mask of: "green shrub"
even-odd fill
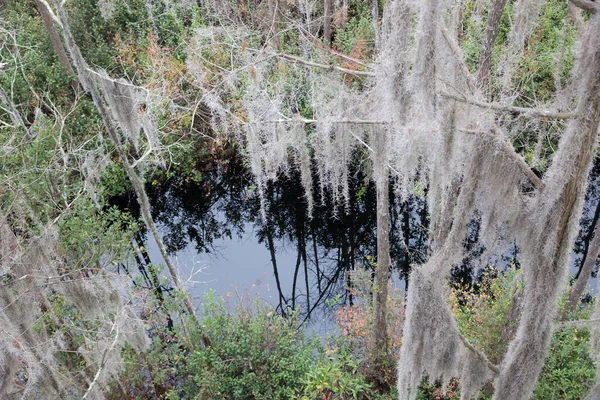
[[[370,384],[366,382],[364,375],[360,373],[360,362],[356,356],[353,342],[342,336],[331,340],[330,344],[326,346],[320,356],[317,364],[309,370],[302,380],[304,387],[304,394],[301,400],[334,399],[374,399],[374,392]]]
[[[186,398],[213,398],[242,400],[247,399],[284,399],[295,398],[303,391],[301,378],[316,364],[313,355],[316,342],[304,339],[302,332],[295,327],[295,319],[288,320],[271,312],[257,300],[253,308],[239,307],[232,312],[228,311],[223,300],[216,299],[210,293],[205,299],[202,320],[204,332],[210,338],[210,347],[199,348],[189,355],[186,373],[192,378],[187,381],[185,390]]]
[[[533,396],[533,400],[551,400],[555,399],[568,400],[583,399],[594,383],[595,373],[595,365],[589,354],[590,348],[590,335],[587,329],[579,330],[572,328],[564,328],[553,335],[551,348]]]
[[[522,291],[522,284],[519,279],[520,271],[512,268],[496,276],[496,270],[490,268],[483,272],[479,286],[479,290],[475,292],[472,287],[456,284],[451,293],[450,298],[451,305],[461,333],[476,347],[485,353],[492,363],[499,364],[515,332],[517,320],[509,317],[514,301],[515,296]]]

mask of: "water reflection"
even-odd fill
[[[267,188],[265,203],[267,220],[263,222],[258,196],[254,193],[250,175],[236,156],[221,165],[205,169],[201,185],[171,181],[163,185],[148,187],[148,193],[152,206],[152,212],[169,252],[177,257],[184,277],[188,276],[194,266],[204,269],[195,279],[206,282],[191,291],[197,298],[210,287],[223,297],[235,290],[235,285],[262,287],[261,295],[285,315],[299,309],[301,320],[307,319],[322,311],[326,301],[336,298],[339,304],[352,304],[354,300],[346,289],[352,285],[347,273],[359,267],[371,268],[376,258],[376,207],[375,188],[357,167],[353,174],[350,183],[351,198],[345,209],[337,209],[328,195],[315,199],[315,207],[310,220],[299,175],[290,171]],[[427,210],[425,198],[412,196],[405,202],[396,202],[390,187],[391,255],[393,264],[389,274],[397,280],[404,279],[412,263],[424,262],[427,252]],[[161,260],[148,236],[149,257],[158,264]],[[128,201],[134,213],[135,202]]]
[[[576,239],[571,259],[571,272],[578,278],[589,252],[591,242],[594,236],[594,228],[598,226],[598,221],[600,218],[600,158],[596,158],[589,177],[588,187],[583,208],[582,217],[580,221],[580,229]],[[598,257],[592,275],[593,278],[597,278],[600,265],[600,257]],[[593,287],[597,290],[597,281],[594,281]],[[600,235],[600,232],[595,233]]]
[[[354,300],[347,290],[352,284],[347,273],[359,267],[371,269],[376,255],[376,206],[375,189],[359,167],[359,157],[350,181],[351,198],[345,210],[337,210],[330,197],[316,198],[311,220],[308,216],[307,204],[298,173],[290,172],[268,187],[265,202],[267,220],[263,222],[258,196],[254,193],[251,177],[238,154],[229,152],[230,158],[202,166],[203,179],[200,185],[173,180],[161,185],[147,187],[153,214],[169,252],[177,258],[184,278],[201,282],[192,289],[192,295],[198,299],[210,288],[222,296],[254,288],[282,314],[287,315],[298,308],[302,321],[326,311],[325,301],[337,298],[339,304],[352,304]],[[397,201],[390,186],[390,236],[392,265],[389,276],[404,282],[411,265],[426,262],[428,251],[428,213],[425,194],[421,196],[411,195],[405,201]],[[575,274],[585,258],[592,235],[590,231],[600,216],[599,163],[595,163],[586,199],[580,232],[573,254],[573,270]],[[475,218],[465,241],[465,259],[462,266],[455,269],[455,279],[471,282],[473,277],[472,267],[483,250],[478,250],[478,222]],[[151,260],[160,264],[162,260],[149,235],[145,235],[149,252],[138,263],[147,287],[158,287],[160,296],[170,288],[161,287],[156,277],[144,271]],[[518,262],[518,247],[516,243],[496,262],[500,266]],[[121,207],[136,211],[136,201],[121,198]],[[192,275],[195,269],[203,270],[199,275]]]

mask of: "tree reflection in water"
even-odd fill
[[[235,153],[225,161],[203,166],[202,183],[189,183],[172,180],[160,185],[148,187],[153,215],[158,224],[169,253],[176,255],[185,264],[192,253],[202,256],[214,255],[223,257],[226,261],[216,263],[227,269],[228,253],[240,251],[239,240],[243,239],[262,247],[262,259],[269,258],[277,292],[275,303],[278,313],[287,315],[293,310],[299,309],[301,321],[306,321],[323,309],[327,300],[338,299],[338,304],[353,304],[353,297],[347,289],[353,285],[347,273],[361,266],[372,270],[372,261],[376,255],[376,206],[375,189],[357,165],[350,179],[350,190],[353,195],[346,209],[337,209],[327,193],[322,197],[317,194],[311,220],[308,215],[307,204],[298,173],[290,171],[268,187],[265,205],[267,218],[263,221],[258,196],[254,193],[250,175],[239,156]],[[408,199],[400,202],[390,186],[390,235],[392,266],[390,272],[392,278],[406,282],[411,263],[425,263],[428,251],[428,214],[425,191],[419,194],[411,194]],[[600,216],[599,185],[589,185],[580,231],[574,253],[573,272],[577,272],[585,258],[591,237],[590,228]],[[474,219],[470,237],[465,243],[465,259],[462,266],[455,269],[455,278],[470,282],[473,278],[472,267],[478,252],[469,247],[477,241],[478,227]],[[249,249],[245,271],[230,270],[231,275],[248,280],[248,285],[260,279],[260,269],[254,273],[257,246],[244,246],[241,250]],[[157,278],[146,266],[151,262],[147,253],[138,256],[138,264],[147,287],[157,288],[160,296],[171,288],[160,286]],[[114,202],[136,214],[137,203],[129,197],[124,197]],[[503,255],[497,265],[518,262],[518,246],[514,246],[513,253]],[[598,179],[600,167],[597,162],[590,179]],[[145,240],[145,232],[141,232],[138,245]]]
[[[171,180],[164,184],[147,187],[153,213],[168,251],[183,260],[192,245],[198,255],[221,255],[227,258],[229,251],[240,251],[227,247],[241,238],[259,243],[268,254],[277,291],[276,307],[279,313],[286,315],[299,308],[301,320],[307,320],[322,308],[326,301],[338,298],[338,304],[352,304],[353,299],[347,288],[352,285],[348,272],[360,267],[372,269],[372,261],[376,255],[376,207],[375,190],[358,166],[350,179],[350,191],[354,194],[345,209],[337,209],[327,193],[316,197],[311,219],[308,215],[307,204],[298,173],[290,172],[268,187],[265,205],[267,218],[263,221],[258,196],[254,193],[250,175],[237,155],[224,162],[204,168],[201,183],[188,183]],[[411,263],[424,262],[427,252],[427,210],[425,197],[410,196],[408,201],[396,203],[392,186],[390,187],[391,255],[393,264],[389,274],[397,280],[404,280]],[[148,287],[156,287],[156,283],[145,269],[150,259],[138,256],[140,269]],[[136,203],[125,197],[114,201],[136,215]],[[251,283],[260,277],[260,270],[253,276],[245,271]],[[254,254],[248,254],[250,268]]]

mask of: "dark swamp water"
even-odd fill
[[[348,272],[363,267],[369,270],[376,257],[376,203],[374,185],[360,172],[352,173],[350,184],[351,199],[345,207],[336,207],[328,196],[316,199],[311,220],[299,178],[294,172],[282,177],[268,188],[265,201],[267,220],[263,220],[259,201],[250,175],[237,155],[225,162],[204,166],[202,183],[189,184],[172,180],[160,185],[147,187],[152,206],[152,212],[164,242],[179,268],[182,279],[188,282],[191,295],[200,310],[205,293],[212,291],[238,305],[250,303],[258,296],[284,314],[299,309],[300,320],[322,332],[333,330],[332,301],[338,306],[353,303],[354,299],[347,289],[351,283]],[[407,275],[411,265],[425,262],[428,250],[427,236],[428,222],[426,198],[412,195],[405,201],[396,201],[391,187],[390,208],[391,279],[403,290],[408,283]],[[579,234],[571,258],[571,272],[576,275],[585,258],[592,238],[591,229],[600,217],[600,162],[596,162],[591,175]],[[474,218],[469,236],[465,241],[465,258],[463,264],[455,268],[453,279],[473,282],[472,266],[483,249],[477,249],[478,223]],[[136,241],[148,250],[137,255],[137,263],[143,275],[148,263],[162,264],[163,260],[151,235],[142,231]],[[518,262],[518,244],[495,261],[498,268]],[[138,216],[136,200],[130,194],[114,200],[116,204]],[[598,262],[591,282],[594,293],[597,285]],[[153,287],[152,280],[146,272],[146,285]]]

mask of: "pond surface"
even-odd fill
[[[359,172],[353,174],[350,184],[352,198],[345,208],[336,207],[328,197],[316,198],[313,219],[309,218],[300,178],[294,174],[283,176],[266,191],[265,200],[266,222],[261,212],[260,203],[248,173],[240,163],[231,162],[205,171],[201,184],[170,183],[148,188],[154,215],[164,242],[180,269],[182,279],[187,282],[196,304],[200,306],[205,293],[212,290],[235,305],[249,305],[258,297],[275,307],[278,312],[286,315],[298,309],[301,321],[311,320],[319,330],[330,330],[333,323],[331,304],[351,304],[356,300],[347,289],[352,285],[348,273],[361,267],[371,271],[376,258],[376,199],[373,185]],[[391,257],[393,264],[389,274],[402,290],[411,264],[425,262],[427,255],[427,209],[425,197],[410,196],[407,202],[395,202],[392,189],[390,212]],[[576,275],[591,240],[589,230],[600,216],[600,167],[596,162],[586,197],[580,231],[571,259],[571,270]],[[466,253],[471,254],[455,272],[455,279],[470,280],[478,233],[477,221],[475,220],[465,243]],[[139,243],[143,240],[148,251],[146,262],[164,263],[151,235],[144,234]],[[518,245],[500,258],[495,262],[498,267],[518,262]],[[126,205],[135,213],[136,201],[129,198]],[[595,291],[598,282],[594,278],[592,285]]]
[[[352,199],[347,210],[337,208],[326,198],[313,211],[313,219],[309,218],[303,191],[298,176],[284,176],[267,190],[265,204],[266,224],[260,209],[260,202],[244,172],[220,170],[209,185],[163,186],[149,193],[153,207],[153,213],[166,246],[178,261],[184,279],[197,282],[191,290],[193,297],[199,301],[208,290],[214,290],[217,295],[230,298],[235,303],[250,303],[256,295],[274,306],[281,314],[288,314],[293,310],[299,310],[301,321],[311,319],[331,321],[331,308],[325,303],[350,304],[355,300],[347,290],[349,272],[361,267],[369,267],[375,260],[376,238],[375,193],[359,174],[353,179],[354,193],[362,193]],[[402,279],[412,257],[403,249],[407,242],[414,249],[426,246],[425,235],[408,232],[410,240],[396,240],[397,245],[392,247],[392,256],[396,260],[392,275],[398,280]],[[402,207],[395,207],[392,213],[395,227],[411,226],[410,219],[419,219],[419,213],[408,210],[402,215]],[[149,239],[148,246],[151,260],[160,262],[161,258],[155,244]],[[391,235],[397,235],[396,228]]]

